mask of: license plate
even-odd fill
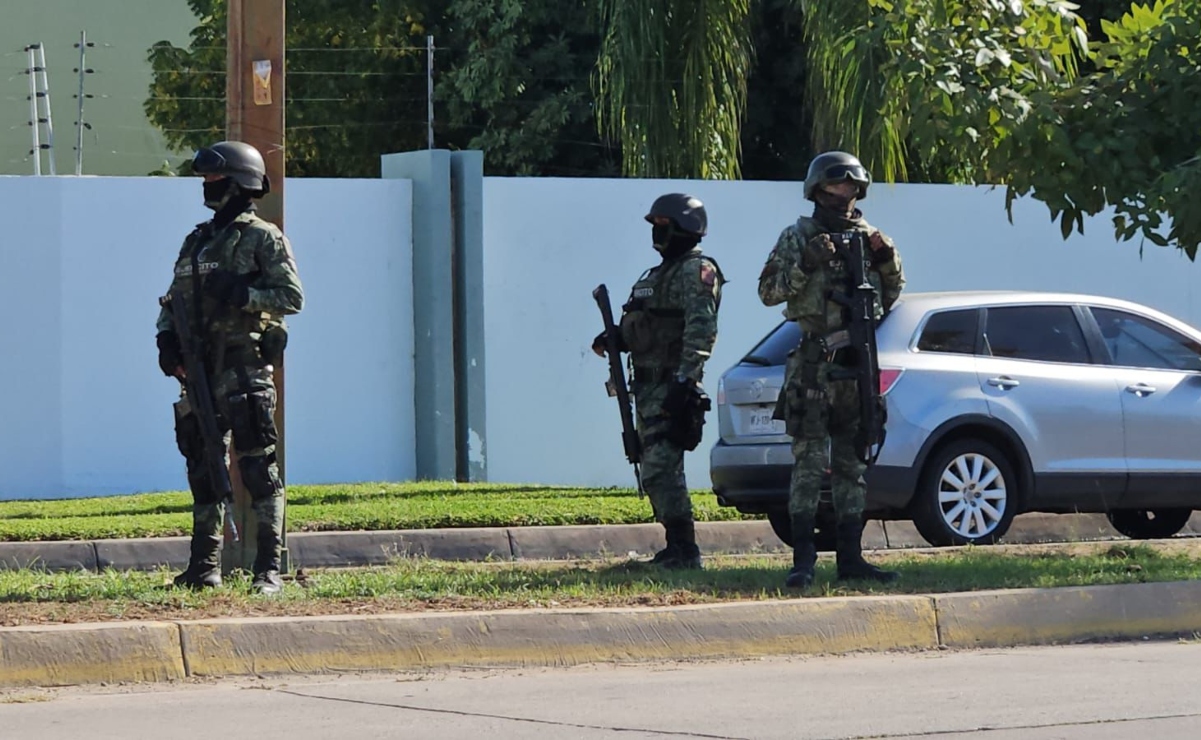
[[[748,433],[754,435],[776,435],[783,434],[785,430],[784,422],[771,418],[774,411],[774,406],[763,406],[746,410],[748,426]]]

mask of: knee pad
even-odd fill
[[[260,500],[274,496],[283,488],[275,468],[275,455],[240,456],[238,462],[243,483],[253,500]]]
[[[234,446],[239,453],[270,449],[277,442],[278,434],[274,419],[275,399],[275,391],[273,387],[265,387],[232,394],[228,399],[229,414]]]

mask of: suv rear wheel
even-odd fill
[[[1123,535],[1132,539],[1154,539],[1167,538],[1176,534],[1184,528],[1192,514],[1192,510],[1185,508],[1165,508],[1149,510],[1113,510],[1106,514],[1112,526]]]
[[[969,438],[954,441],[938,450],[929,458],[920,477],[912,506],[913,521],[918,531],[931,545],[940,546],[974,544],[980,545],[993,544],[1007,532],[1017,511],[1018,498],[1018,479],[1013,465],[1004,453],[992,444],[980,439]]]
[[[818,551],[834,551],[836,543],[835,523],[832,516],[819,513],[817,519],[817,526],[815,538],[816,547]],[[768,513],[768,518],[774,532],[781,541],[789,547],[793,546],[791,519],[788,511],[778,512]]]

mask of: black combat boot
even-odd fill
[[[281,543],[279,538],[269,523],[259,525],[257,533],[257,547],[252,587],[256,592],[266,595],[274,595],[280,593],[282,586],[280,575]]]
[[[898,572],[883,570],[863,560],[861,542],[864,524],[860,516],[849,519],[843,519],[838,522],[836,531],[837,535],[836,556],[838,580],[853,580],[857,579],[875,581],[881,583],[892,583],[900,577]]]
[[[666,547],[655,554],[649,563],[667,569],[702,569],[700,552],[695,540],[695,529],[693,520],[690,518],[669,520],[662,523],[665,529]]]
[[[662,567],[669,569],[680,569],[695,570],[703,568],[700,551],[695,538],[695,523],[691,517],[673,522],[675,531],[675,540],[677,544],[676,557],[672,559],[668,559],[661,563]]]
[[[815,540],[815,518],[811,515],[793,515],[791,519],[793,554],[793,566],[786,578],[785,587],[803,589],[812,585],[815,578],[815,567],[817,556],[817,552]]]
[[[192,534],[189,563],[186,569],[175,577],[173,581],[174,586],[196,589],[221,587],[222,583],[219,554],[220,540],[205,534]]]
[[[649,562],[652,565],[662,565],[667,562],[671,562],[679,559],[679,550],[678,531],[673,522],[663,522],[662,524],[665,530],[665,536],[666,546],[655,554]]]

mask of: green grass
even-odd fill
[[[401,559],[388,566],[368,569],[317,571],[306,575],[303,584],[289,580],[282,595],[273,599],[251,594],[245,577],[237,577],[217,590],[197,593],[167,588],[170,572],[47,573],[32,571],[0,571],[0,625],[112,619],[194,618],[229,615],[276,615],[362,613],[405,610],[689,604],[723,601],[795,598],[798,594],[780,588],[790,561],[783,556],[709,557],[702,572],[668,572],[628,561],[576,563],[454,563],[421,559]],[[879,553],[872,558],[900,570],[902,578],[891,586],[844,585],[833,582],[833,563],[826,557],[819,562],[817,584],[804,594],[811,597],[873,593],[935,593],[1023,587],[1054,587],[1181,580],[1201,578],[1201,553],[1196,548],[1097,544],[1047,547],[1026,551],[973,548],[926,553]]]
[[[510,485],[427,482],[307,486],[288,488],[288,531],[331,531],[582,524],[619,524],[653,522],[649,502],[629,489],[587,489]],[[30,541],[178,536],[191,533],[191,496],[184,491],[123,496],[49,501],[0,501],[0,541]],[[719,507],[712,492],[697,491],[692,495],[697,520],[705,521],[745,518],[733,509]]]

